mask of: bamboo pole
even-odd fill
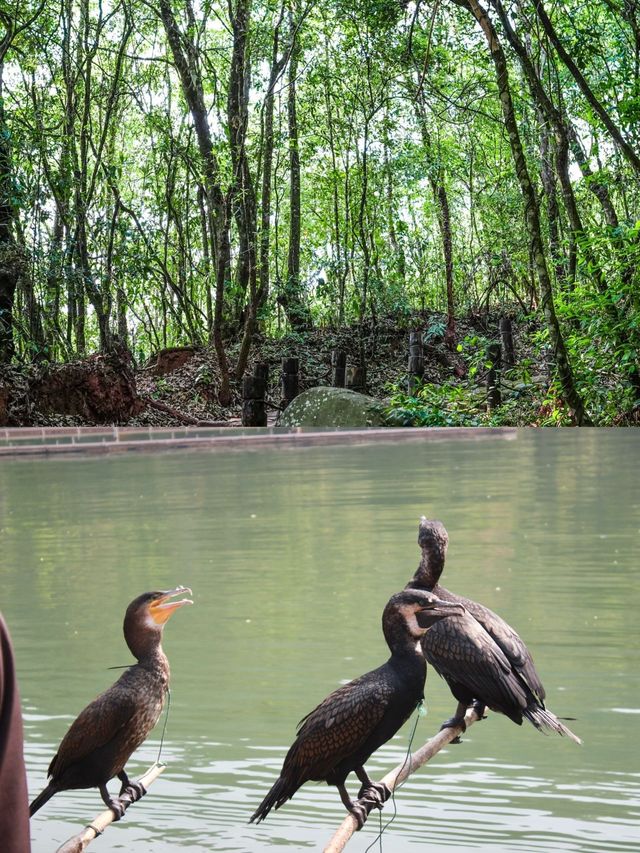
[[[79,833],[66,841],[57,849],[56,853],[82,853],[91,841],[103,833],[107,826],[115,821],[115,814],[110,808],[100,814]],[[137,782],[143,785],[146,791],[149,787],[165,769],[167,765],[156,762],[153,766],[149,768]],[[119,799],[123,803],[125,810],[135,801],[125,792]]]
[[[429,740],[406,760],[391,771],[381,780],[392,792],[417,770],[426,763],[444,747],[462,733],[462,726],[442,730]],[[349,813],[324,849],[324,853],[340,853],[357,830],[357,822],[353,815]],[[469,708],[464,716],[467,729],[475,722],[480,720],[474,708]]]

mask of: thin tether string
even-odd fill
[[[171,695],[170,688],[168,688],[167,693],[167,703],[164,722],[156,762],[156,764],[161,764],[160,760],[163,747],[166,730],[168,721],[170,706],[171,699]]]
[[[395,796],[395,792],[406,782],[406,778],[402,783],[394,788],[391,794],[391,798],[393,805],[393,814],[386,824],[382,825],[382,810],[379,810],[379,814],[380,828],[377,836],[366,849],[365,853],[371,850],[378,841],[379,843],[379,850],[382,851],[382,835],[393,822],[397,815],[397,806]],[[418,711],[410,737],[404,761],[397,775],[400,775],[410,760],[412,745],[421,713],[420,712],[423,706],[423,701],[421,698],[416,707],[416,711]]]

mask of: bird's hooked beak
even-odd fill
[[[177,601],[168,600],[178,595],[185,594],[192,595],[191,589],[183,586],[178,586],[177,588],[162,592],[149,606],[149,612],[154,621],[159,625],[163,625],[175,611],[184,605],[193,604],[193,601],[187,598],[183,598]]]
[[[464,606],[458,603],[444,601],[435,597],[433,597],[429,603],[419,609],[416,614],[416,621],[421,628],[431,628],[436,622],[453,615],[461,615],[466,613]]]

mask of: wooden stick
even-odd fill
[[[104,832],[107,826],[115,821],[115,814],[110,808],[100,814],[79,833],[66,841],[59,847],[56,853],[80,853],[85,850],[89,843]],[[144,775],[137,780],[147,791],[150,786],[166,768],[165,764],[156,763],[147,770]],[[119,798],[126,810],[134,801],[126,792]]]
[[[462,726],[442,730],[429,740],[406,760],[391,771],[381,780],[392,792],[420,767],[426,763],[444,747],[462,733]],[[324,853],[340,853],[357,830],[357,822],[353,815],[349,813],[324,849]],[[464,716],[467,729],[475,722],[480,720],[474,708],[469,708]]]

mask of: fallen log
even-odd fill
[[[228,421],[211,421],[201,420],[191,415],[182,412],[166,404],[145,396],[142,400],[146,405],[170,415],[185,425],[191,426],[214,427],[223,427],[228,426]]]
[[[91,841],[103,833],[106,828],[115,820],[115,814],[110,808],[101,813],[79,833],[66,841],[57,849],[56,853],[82,853]],[[165,769],[166,765],[157,762],[148,769],[143,776],[136,781],[144,787],[146,793],[149,787]],[[126,792],[119,799],[126,810],[135,800]]]
[[[444,747],[464,732],[462,726],[442,730],[390,772],[380,780],[392,793],[397,788],[411,775],[426,763]],[[324,853],[340,853],[357,830],[357,823],[355,817],[349,813],[324,849]],[[466,711],[465,720],[467,729],[479,719],[475,709],[471,708]],[[370,811],[375,807],[372,802]]]

